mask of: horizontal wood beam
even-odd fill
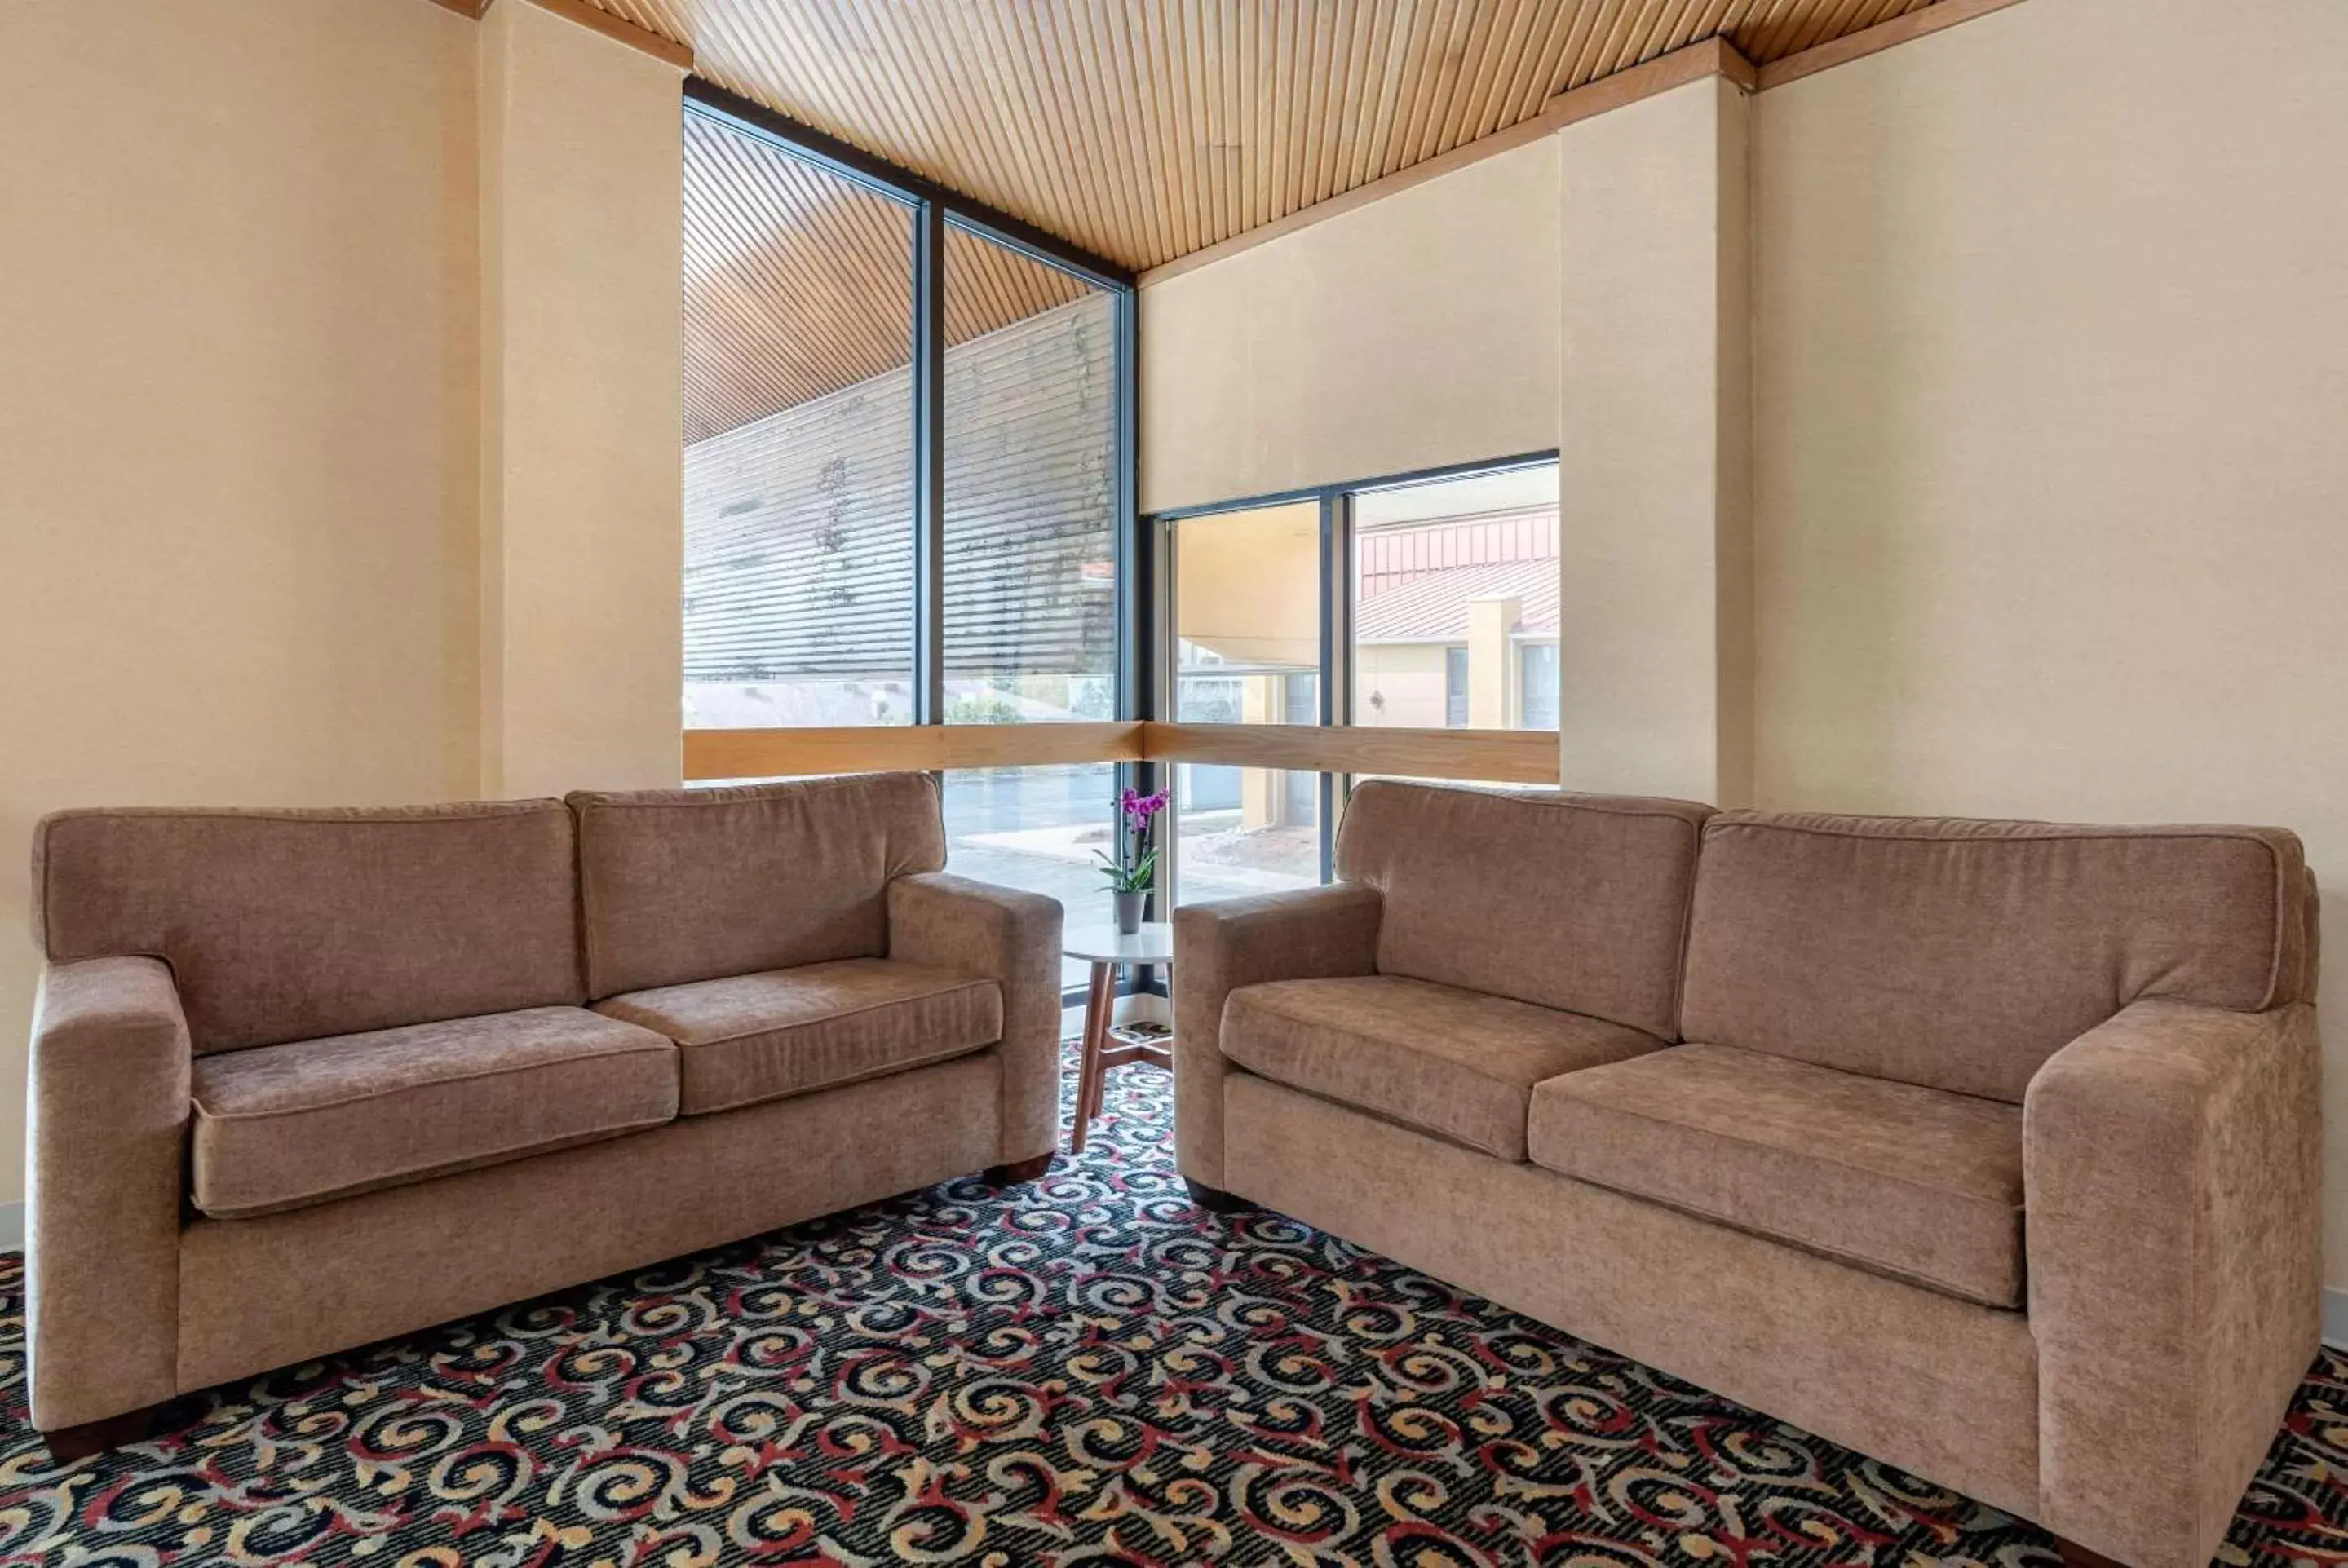
[[[1555,732],[1335,726],[1075,723],[1049,723],[689,730],[684,732],[684,777],[688,783],[875,771],[926,771],[1152,761],[1182,762],[1306,772],[1325,772],[1555,785],[1560,772]]]
[[[1131,723],[1033,723],[685,730],[683,778],[691,782],[878,771],[928,771],[1029,765],[1056,765],[1140,760],[1141,724]]]
[[[1760,67],[1757,76],[1757,89],[1773,88],[2017,4],[2020,0],[1938,0],[1933,4]]]
[[[1349,726],[1153,723],[1146,725],[1142,746],[1147,759],[1286,770],[1556,785],[1560,777],[1559,738],[1556,732]]]

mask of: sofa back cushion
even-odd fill
[[[2042,823],[1725,813],[1706,826],[1687,967],[1684,1021],[1686,1037],[1964,1093],[2018,1102],[2039,1065],[2071,1040],[2137,1000],[2154,996],[2251,1011],[2312,995],[2314,897],[2297,837],[2281,830],[2220,826],[2106,827]]]
[[[594,999],[644,989],[887,953],[886,886],[895,876],[942,869],[945,848],[938,788],[927,774],[902,772],[716,789],[573,794],[567,798],[578,820],[587,986]]]
[[[1384,897],[1376,958],[1379,970],[1587,1014],[1671,1040],[1678,1038],[1678,985],[1700,831],[1713,808],[1680,801],[1550,793],[1524,794],[1372,781],[1355,788],[1336,845],[1340,877],[1375,886]]]
[[[36,936],[53,963],[122,954],[157,956],[170,964],[198,1054],[582,1000],[572,822],[560,801],[547,800],[352,810],[105,810],[64,812],[44,819],[35,833],[34,876]]]

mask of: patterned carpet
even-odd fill
[[[2052,1563],[2040,1532],[1267,1213],[1224,1219],[1192,1208],[1171,1168],[1167,1076],[1140,1067],[1117,1072],[1094,1143],[1037,1187],[999,1194],[971,1179],[227,1390],[188,1434],[58,1470],[22,1422],[22,1265],[0,1256],[0,1563],[509,1564],[895,1563],[1076,1564],[1783,1564]],[[2327,1355],[2313,1371],[2220,1557],[2227,1563],[2348,1563],[2348,1358]]]

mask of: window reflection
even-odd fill
[[[1548,464],[1362,491],[1354,497],[1354,723],[1367,726],[1555,729],[1558,723],[1559,541],[1558,466]]]

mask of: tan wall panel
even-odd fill
[[[483,793],[500,795],[555,794],[571,789],[673,786],[678,783],[682,673],[681,73],[672,65],[533,5],[495,5],[481,26],[485,234],[482,275],[488,424],[483,497]]]
[[[1145,510],[1167,509],[1548,448],[1556,443],[1558,338],[1558,166],[1554,138],[1546,138],[1140,291],[1140,485]]]
[[[1757,105],[1757,768],[1764,804],[1845,810],[2284,824],[2303,835],[2338,924],[2348,899],[2348,194],[2339,162],[2348,140],[2348,9],[2326,0],[2214,8],[2194,0],[2037,0],[1759,95]],[[2348,1286],[2348,963],[2333,962],[2325,987],[2330,1280]]]
[[[0,724],[8,761],[0,770],[0,1202],[20,1197],[23,1057],[38,960],[28,933],[26,855],[34,818],[57,807],[112,804],[351,804],[438,799],[472,791],[475,419],[473,22],[417,0],[336,0],[332,5],[190,5],[183,0],[37,1],[0,11]],[[72,63],[103,61],[106,105],[93,113],[91,77]]]
[[[1569,127],[1560,131],[1563,377],[1560,410],[1560,727],[1566,783],[1576,789],[1742,804],[1751,789],[1746,673],[1749,669],[1749,362],[1745,280],[1750,259],[1744,199],[1749,100],[1733,83],[1712,77]]]

